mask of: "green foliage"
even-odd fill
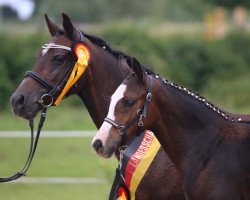
[[[27,178],[36,177],[40,178],[55,177],[90,178],[96,178],[106,181],[99,183],[57,184],[45,183],[33,184],[35,183],[25,184],[2,184],[0,188],[1,198],[11,200],[43,200],[48,199],[73,200],[85,200],[108,199],[108,195],[111,187],[111,182],[114,177],[115,168],[117,165],[117,161],[113,158],[104,160],[96,155],[90,144],[92,138],[45,138],[41,137],[39,143],[33,162],[27,173]],[[0,159],[1,163],[0,168],[1,176],[7,176],[20,169],[26,160],[29,146],[29,138],[1,138],[0,143]],[[109,178],[108,180],[106,174],[109,172],[113,172]],[[107,168],[102,168],[104,164]]]
[[[163,64],[160,58],[157,54],[156,48],[155,47],[154,38],[150,37],[146,32],[136,28],[131,25],[123,24],[124,25],[113,24],[105,29],[105,31],[101,34],[103,38],[109,42],[110,43],[112,48],[121,50],[125,52],[138,58],[143,63],[149,66],[154,67]]]
[[[138,0],[121,0],[117,1],[109,0],[74,0],[74,2],[66,0],[55,1],[53,0],[34,0],[36,4],[35,13],[39,18],[42,14],[46,13],[54,17],[58,20],[61,18],[60,15],[61,12],[65,12],[70,15],[72,19],[76,21],[93,22],[103,22],[112,20],[113,21],[124,19],[128,19],[133,20],[146,18],[144,19],[180,20],[201,20],[203,17],[203,12],[209,7],[209,2],[202,2],[198,0],[186,0],[182,1],[164,0],[155,0],[152,4],[152,1]]]
[[[1,47],[0,50],[0,71],[1,69],[0,78],[0,109],[4,108],[9,102],[9,99],[14,89],[19,83],[23,78],[24,72],[29,69],[31,69],[34,64],[35,59],[35,55],[34,50],[38,48],[39,44],[40,46],[44,40],[45,36],[35,35],[30,35],[23,37],[15,37],[11,35],[4,34],[0,34]]]
[[[164,41],[160,42],[161,48],[159,48],[162,54],[162,56],[165,60],[165,63],[168,63],[167,73],[169,77],[182,84],[190,87],[194,89],[200,89],[204,85],[206,81],[212,73],[213,69],[206,64],[209,58],[206,42],[201,39],[197,40],[197,39],[184,38],[180,37],[177,37],[169,41],[164,42]]]
[[[222,107],[226,110],[231,110],[231,112],[240,112],[246,114],[250,112],[249,105],[250,93],[247,91],[250,91],[250,86],[249,82],[250,78],[250,74],[248,71],[248,74],[234,77],[234,78],[226,80],[215,79],[211,80],[207,86],[204,91],[204,95],[214,102],[216,102]]]
[[[199,21],[203,19],[204,13],[206,13],[211,6],[209,1],[191,0],[184,0],[180,1],[168,0],[170,1],[165,1],[167,2],[164,8],[165,12],[164,13],[164,17],[171,20],[180,21],[191,21],[189,20],[195,21],[193,20]]]
[[[245,34],[233,34],[221,40],[207,41],[200,37],[191,38],[185,37],[175,37],[170,40],[160,39],[158,50],[162,53],[161,57],[166,60],[163,62],[167,64],[166,71],[169,77],[182,84],[196,90],[201,90],[207,86],[208,82],[212,79],[228,80],[250,72],[248,67],[250,63],[249,56],[249,51],[248,47],[249,43],[249,35]],[[237,45],[242,43],[246,45],[239,46]]]

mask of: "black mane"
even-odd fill
[[[83,33],[85,37],[89,39],[92,42],[98,46],[102,48],[107,50],[110,53],[117,58],[120,56],[124,57],[128,63],[129,67],[130,66],[132,65],[130,63],[133,58],[132,56],[124,52],[119,50],[115,50],[111,48],[109,44],[104,40],[96,36],[84,33]],[[152,69],[143,64],[142,65],[143,69],[146,73],[151,75],[155,75],[155,74]]]

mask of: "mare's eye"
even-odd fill
[[[65,61],[66,57],[64,54],[58,54],[56,55],[55,55],[53,60],[54,60],[56,64],[61,64]]]
[[[129,99],[125,99],[124,102],[124,107],[131,107],[135,104],[135,100]]]

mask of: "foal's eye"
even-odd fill
[[[135,104],[135,100],[130,99],[126,99],[125,101],[124,99],[124,106],[127,107],[131,107]]]
[[[55,64],[61,64],[65,61],[66,57],[64,54],[58,54],[56,55],[55,55],[53,60],[57,63]]]

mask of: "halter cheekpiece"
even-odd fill
[[[122,144],[125,144],[127,139],[127,131],[130,126],[137,122],[138,130],[137,134],[139,134],[142,132],[143,128],[143,118],[146,118],[147,112],[148,103],[150,102],[152,98],[152,94],[151,92],[153,85],[153,78],[149,75],[148,74],[149,80],[149,85],[147,91],[147,92],[144,103],[142,107],[142,108],[137,111],[137,115],[130,121],[128,123],[124,125],[120,124],[113,120],[107,117],[104,120],[116,128],[117,128],[119,133],[122,137]]]

